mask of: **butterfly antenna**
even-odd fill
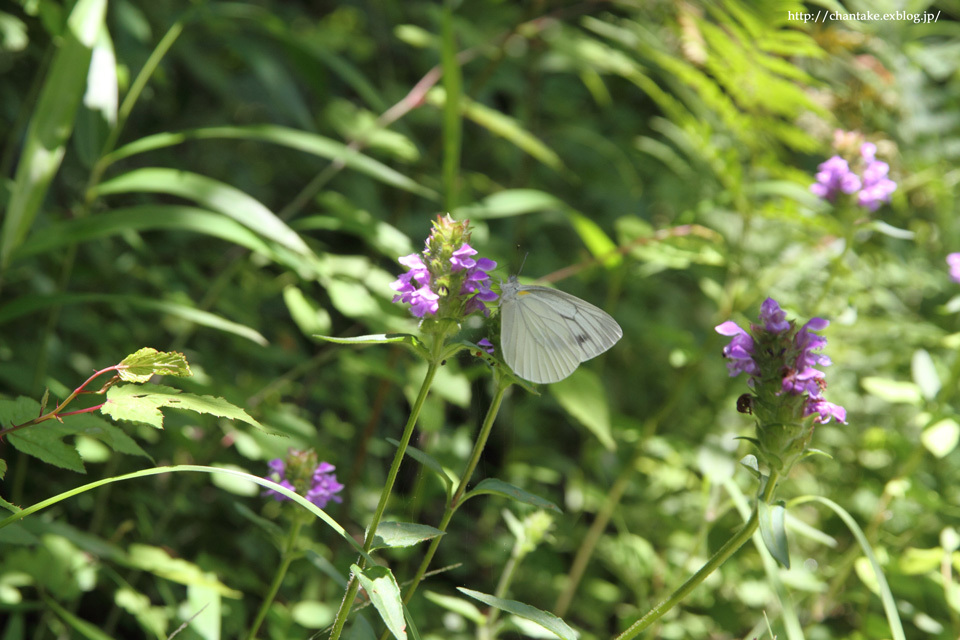
[[[518,277],[520,273],[521,273],[524,266],[526,260],[529,254],[529,252],[525,252],[524,256],[519,269],[517,273]]]

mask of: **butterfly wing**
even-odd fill
[[[522,378],[538,383],[552,383],[568,377],[580,363],[606,351],[622,337],[622,330],[613,318],[598,308],[570,294],[544,287],[526,286],[511,282],[504,285],[501,305],[502,321],[501,345],[507,364]]]

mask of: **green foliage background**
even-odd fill
[[[337,466],[346,501],[327,510],[360,537],[379,490],[424,368],[398,347],[353,348],[319,343],[310,336],[416,331],[415,319],[391,301],[398,257],[418,250],[436,213],[473,221],[473,246],[500,264],[496,276],[542,276],[608,310],[623,325],[624,338],[612,351],[534,397],[516,388],[505,404],[475,479],[498,477],[559,504],[552,532],[518,567],[509,597],[551,611],[569,579],[570,566],[605,504],[612,510],[564,619],[590,639],[614,636],[684,580],[742,523],[736,503],[756,493],[752,477],[735,462],[750,451],[751,419],[734,411],[745,382],[727,377],[714,325],[728,319],[749,323],[767,295],[776,298],[794,319],[829,318],[828,399],[848,408],[848,423],[818,426],[814,445],[833,456],[809,458],[784,482],[784,498],[811,493],[835,499],[857,518],[879,554],[909,637],[956,638],[960,630],[960,483],[957,410],[960,285],[949,280],[944,256],[960,247],[956,206],[960,144],[960,3],[910,4],[940,18],[928,25],[902,20],[799,22],[796,11],[904,11],[895,3],[500,2],[172,3],[24,1],[0,14],[0,199],[4,213],[0,250],[0,378],[3,397],[64,397],[90,375],[143,346],[185,352],[195,375],[176,384],[188,392],[225,397],[285,439],[236,422],[169,411],[164,430],[84,416],[33,427],[78,448],[86,478],[0,443],[3,499],[24,507],[93,479],[165,464],[225,465],[260,474],[290,447],[314,449]],[[195,474],[171,474],[111,485],[77,497],[0,532],[0,603],[7,637],[95,637],[85,623],[112,637],[168,636],[204,602],[218,602],[217,624],[187,626],[179,638],[241,636],[271,581],[279,553],[278,505],[259,498],[259,489]],[[815,638],[885,638],[889,633],[868,566],[844,523],[825,510],[807,504],[789,513],[823,535],[791,531],[792,570],[777,569],[761,547],[747,546],[656,629],[662,638],[765,637]],[[424,638],[472,638],[474,624],[423,592],[457,597],[456,585],[492,593],[514,541],[501,511],[526,515],[528,507],[484,496],[457,513],[433,567],[453,567],[429,579],[410,608]],[[310,552],[292,566],[262,636],[306,637],[330,623],[355,553],[318,523],[301,534]],[[413,443],[452,469],[461,469],[490,397],[487,365],[467,357],[445,364]],[[899,186],[890,204],[873,213],[819,201],[807,190],[838,129],[857,130],[877,144]],[[436,525],[444,487],[420,465],[405,462],[388,518]],[[423,549],[414,547],[383,554],[400,582],[413,573]],[[470,340],[496,331],[495,322],[464,327]],[[500,637],[527,637],[509,624]]]

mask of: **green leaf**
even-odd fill
[[[305,336],[329,331],[332,327],[332,321],[329,313],[324,309],[305,296],[301,289],[292,284],[285,286],[283,293],[283,299],[292,318]]]
[[[937,458],[943,458],[950,454],[957,446],[960,441],[960,424],[955,420],[951,418],[945,418],[931,425],[924,430],[921,436],[921,441],[926,449]]]
[[[927,350],[919,349],[912,354],[911,367],[913,380],[921,392],[924,398],[928,400],[934,399],[942,387],[942,383],[938,374],[932,358]]]
[[[458,587],[458,590],[466,595],[496,608],[529,620],[533,621],[564,640],[576,640],[579,636],[578,632],[573,629],[560,618],[551,613],[546,612],[517,601],[504,599],[480,592]]]
[[[222,595],[217,589],[201,584],[191,584],[187,586],[188,624],[203,640],[221,640],[221,622],[223,614],[222,607]]]
[[[176,133],[163,133],[141,138],[116,150],[105,158],[106,163],[112,163],[129,156],[183,143],[189,140],[212,139],[239,139],[256,140],[284,146],[334,161],[389,185],[414,193],[431,200],[440,199],[436,192],[419,184],[414,180],[338,141],[305,131],[274,125],[253,125],[240,127],[215,127],[189,130]]]
[[[518,216],[531,213],[555,210],[566,210],[567,206],[560,200],[551,194],[533,189],[507,189],[493,194],[476,203],[460,207],[453,212],[453,217],[458,220],[471,219],[495,219]]]
[[[422,340],[415,336],[410,334],[373,334],[348,338],[344,338],[315,334],[313,337],[326,341],[341,344],[358,344],[362,345],[371,344],[386,344],[395,343],[410,349],[425,359],[429,359],[430,355],[428,350]]]
[[[762,539],[768,551],[781,565],[788,569],[790,568],[789,552],[785,528],[785,509],[781,504],[770,505],[760,499],[758,505],[759,525]]]
[[[593,220],[573,210],[568,210],[567,213],[577,233],[595,259],[602,260],[603,267],[614,268],[622,264],[623,256],[617,252],[617,245]]]
[[[617,449],[612,435],[606,391],[599,377],[589,369],[579,368],[570,377],[550,385],[550,392],[563,409],[589,430],[609,451]]]
[[[554,171],[564,171],[564,166],[560,157],[544,143],[526,129],[515,119],[480,103],[472,101],[466,95],[459,95],[460,111],[465,117],[494,134],[507,140]],[[442,87],[434,87],[427,93],[426,102],[442,109],[446,104],[446,93]]]
[[[378,526],[373,543],[372,550],[380,548],[396,548],[409,547],[445,534],[443,531],[427,525],[403,522],[383,522]]]
[[[94,193],[99,196],[121,193],[140,192],[164,193],[188,199],[231,218],[253,231],[296,253],[311,257],[313,253],[300,236],[267,207],[246,193],[234,187],[200,174],[167,168],[153,168],[148,167],[133,170],[98,185]]]
[[[89,640],[113,640],[112,637],[102,631],[94,625],[78,617],[63,607],[54,599],[50,597],[43,591],[40,592],[46,606],[58,616],[68,627],[72,629],[81,636]]]
[[[0,236],[0,272],[8,266],[13,256],[13,251],[26,237],[65,154],[65,145],[73,129],[76,112],[84,92],[94,44],[105,18],[107,0],[78,0],[70,14],[61,44],[54,55],[27,130]]]
[[[163,428],[163,416],[159,408],[170,407],[242,421],[262,429],[262,425],[248,415],[245,411],[221,398],[184,393],[174,388],[158,385],[137,385],[131,384],[111,387],[107,392],[107,400],[99,410],[114,419],[138,422],[159,428]]]
[[[475,487],[465,495],[461,503],[472,497],[485,494],[498,495],[518,502],[532,505],[544,509],[551,510],[557,513],[562,513],[559,507],[552,502],[528,492],[511,484],[495,478],[488,478],[483,480]]]
[[[344,636],[344,640],[377,640],[377,636],[373,628],[367,620],[367,618],[359,613],[355,616],[353,624]]]
[[[877,592],[880,596],[890,629],[893,640],[906,640],[896,603],[893,597],[880,565],[866,536],[854,519],[845,509],[831,500],[820,496],[802,496],[791,501],[792,505],[811,501],[820,502],[835,512],[841,519],[857,540],[861,547],[876,579]]]
[[[426,590],[425,595],[426,599],[479,625],[485,624],[485,617],[476,606],[471,603],[460,598],[444,595]]]
[[[223,596],[230,598],[241,598],[243,594],[223,584],[213,573],[205,572],[198,566],[180,558],[172,558],[165,549],[143,544],[132,544],[122,563],[132,568],[146,571],[163,578],[180,584],[201,586],[212,589]]]
[[[14,258],[19,259],[41,253],[45,253],[86,241],[137,231],[165,230],[170,231],[185,231],[209,235],[243,247],[297,270],[316,271],[315,261],[311,261],[289,252],[235,221],[220,214],[191,206],[175,205],[145,205],[124,209],[117,209],[82,218],[64,221],[45,229],[43,234],[35,234],[15,252]]]
[[[434,472],[443,482],[446,488],[448,498],[452,491],[454,480],[436,459],[419,449],[409,445],[404,453]],[[395,447],[399,447],[399,441],[391,438],[386,438],[387,441]]]
[[[863,387],[869,394],[891,403],[898,403],[919,405],[922,401],[922,394],[919,386],[911,382],[898,381],[886,378],[870,376],[862,379],[861,383]]]
[[[205,326],[237,335],[263,346],[267,344],[267,340],[258,332],[249,327],[231,321],[206,311],[167,301],[125,295],[103,294],[58,294],[49,296],[24,296],[0,309],[0,324],[27,314],[50,307],[97,302],[119,306],[126,304],[134,307],[163,313]]]
[[[128,382],[145,383],[154,375],[168,375],[180,377],[188,377],[193,375],[185,356],[178,352],[161,352],[152,348],[142,348],[123,359],[118,366],[118,374],[121,379]]]
[[[386,567],[374,566],[363,569],[356,565],[351,565],[351,570],[357,578],[393,636],[399,640],[406,640],[406,625],[404,621],[403,607],[399,587],[392,573]]]
[[[13,447],[24,453],[38,458],[50,464],[81,473],[85,473],[84,465],[75,447],[65,444],[62,439],[74,431],[70,428],[51,419],[42,423],[30,426],[8,434],[6,438]],[[40,416],[40,404],[32,398],[21,396],[14,400],[8,399],[0,399],[0,425],[5,428],[26,423]]]

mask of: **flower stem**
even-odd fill
[[[494,395],[464,472],[461,477],[456,491],[448,503],[437,529],[445,532],[453,515],[458,507],[481,456],[500,408],[506,389],[510,386],[510,382],[498,380]],[[422,580],[439,545],[442,536],[436,536],[432,541],[415,575],[409,585],[403,599],[404,603],[409,602]]]
[[[296,542],[303,523],[297,516],[287,538],[281,561],[268,592],[259,610],[248,635],[248,640],[254,640],[273,602],[288,569],[295,555]]]
[[[705,565],[687,580],[668,597],[614,639],[616,640],[628,640],[635,637],[658,620],[680,602],[751,538],[759,523],[758,506],[755,505],[750,518],[733,537],[728,540],[708,561]],[[778,478],[777,472],[772,471],[762,495],[758,499],[768,503],[773,495]]]
[[[363,549],[368,553],[372,547],[378,527],[385,510],[402,461],[409,443],[420,412],[439,366],[439,359],[433,358],[430,362],[418,395],[414,403],[380,497],[378,505],[366,534]],[[355,576],[351,576],[331,631],[330,640],[337,640],[341,634],[359,589],[359,582]],[[443,342],[443,336],[438,335],[435,344],[434,355],[438,353]],[[362,558],[357,562],[361,568],[365,567],[366,561]]]

